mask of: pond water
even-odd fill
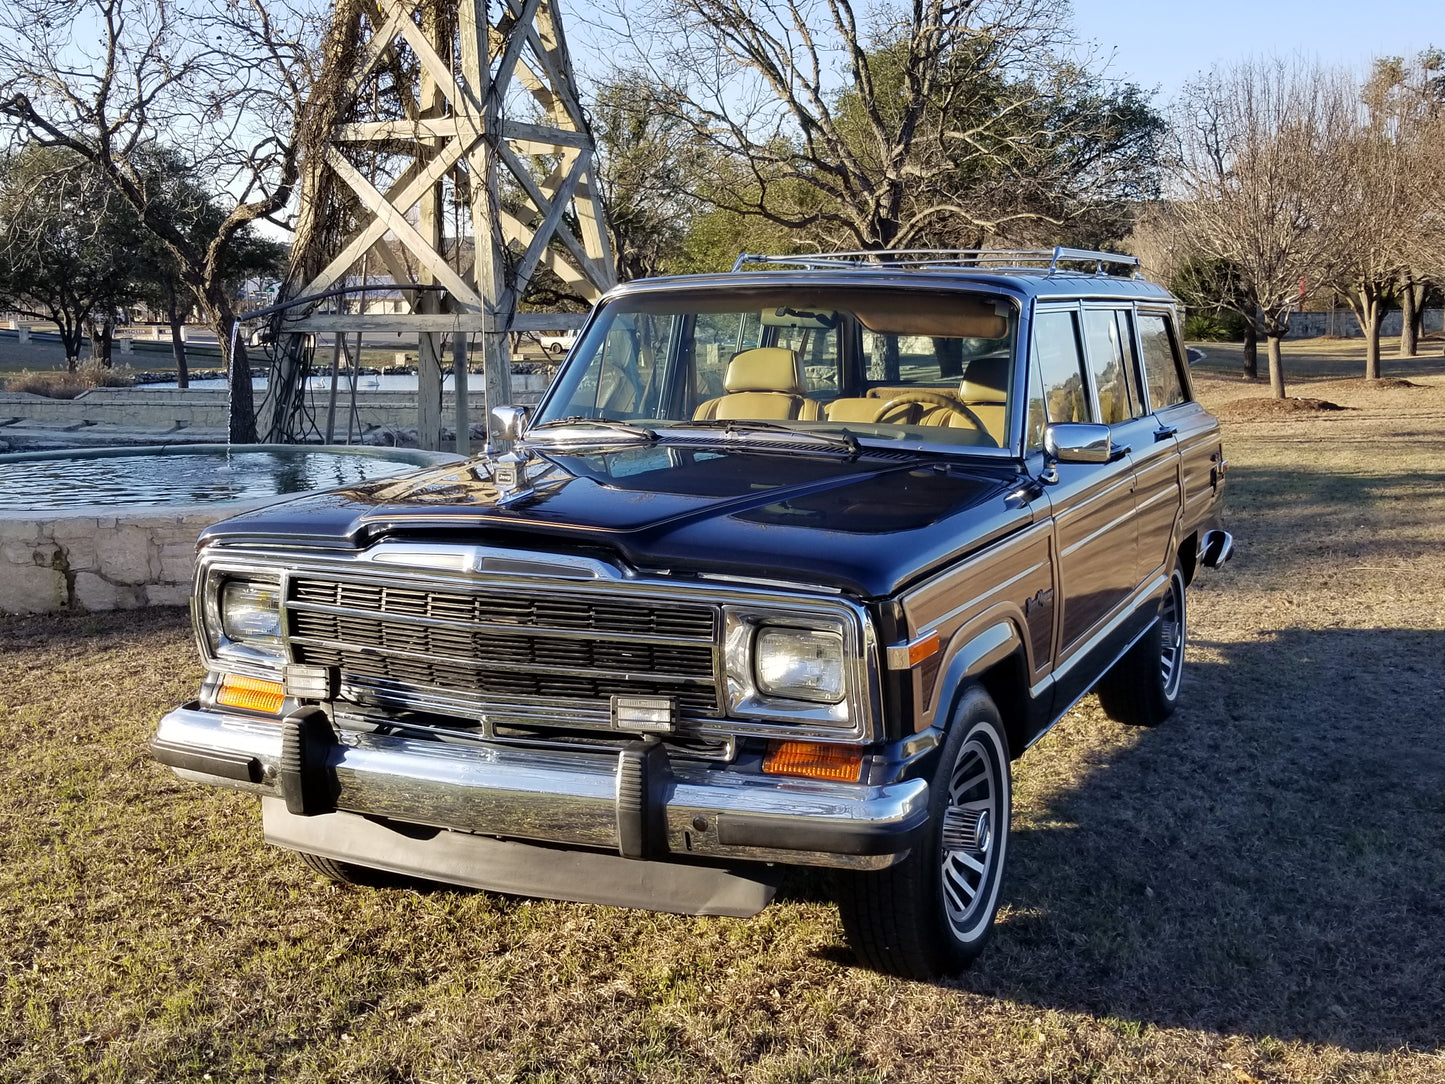
[[[157,505],[226,502],[285,495],[349,485],[415,470],[428,465],[457,460],[455,456],[404,449],[359,449],[277,446],[231,450],[214,444],[171,449],[156,448],[0,455],[0,515],[16,512],[70,510],[85,506]]]

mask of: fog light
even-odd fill
[[[769,743],[762,767],[765,774],[794,775],[833,781],[857,782],[861,778],[863,754],[860,749],[835,744],[795,741],[774,741]]]
[[[612,701],[613,725],[617,730],[653,733],[670,733],[674,729],[675,709],[673,699],[666,697],[635,697],[613,696]]]
[[[223,677],[216,698],[220,705],[279,715],[285,697],[284,687],[278,682],[228,674]]]

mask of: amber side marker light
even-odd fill
[[[284,686],[279,682],[259,679],[236,675],[224,675],[217,696],[217,702],[222,705],[273,714],[279,714],[285,698]]]
[[[856,782],[861,778],[863,757],[862,750],[833,744],[795,741],[774,741],[769,743],[762,767],[766,774],[803,776],[823,780]]]

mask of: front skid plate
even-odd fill
[[[687,864],[628,859],[596,852],[558,849],[443,830],[426,840],[403,834],[365,817],[343,812],[301,817],[290,813],[282,799],[262,798],[263,825],[266,840],[274,845],[391,872],[513,895],[629,907],[682,914],[749,917],[761,911],[773,898],[777,880],[762,868],[755,874]]]

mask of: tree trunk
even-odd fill
[[[1344,292],[1351,310],[1355,316],[1366,341],[1366,353],[1365,378],[1369,380],[1378,379],[1380,375],[1379,322],[1382,299],[1380,291],[1368,281],[1355,283]]]
[[[955,338],[940,338],[936,337],[932,340],[936,357],[939,363],[941,377],[958,378],[963,375],[963,354],[961,341]],[[819,336],[817,340],[821,343],[823,337]]]
[[[183,319],[179,309],[178,295],[175,282],[167,277],[165,285],[167,308],[167,317],[171,333],[172,351],[177,374],[177,388],[186,389],[189,385],[188,362],[183,331]]]
[[[56,317],[56,325],[65,351],[67,364],[67,371],[73,374],[78,370],[81,351],[84,340],[83,325],[79,322],[71,323],[63,319]]]
[[[1423,312],[1422,305],[1424,286],[1407,277],[1401,284],[1400,296],[1402,312],[1402,326],[1398,353],[1401,358],[1410,358],[1418,356],[1419,342]]]
[[[111,364],[109,349],[108,321],[102,322],[87,318],[85,322],[90,343],[90,360],[98,367],[109,368]]]
[[[1253,317],[1246,317],[1244,328],[1243,353],[1243,374],[1246,379],[1253,381],[1259,379],[1258,360],[1258,331]]]
[[[113,367],[113,351],[115,320],[113,314],[109,314],[99,326],[98,330],[99,334],[97,354],[102,368],[109,369]]]
[[[1383,309],[1383,300],[1377,293],[1368,298],[1364,307],[1366,322],[1363,327],[1366,341],[1366,355],[1365,378],[1369,380],[1378,380],[1381,375],[1381,355],[1380,344]]]
[[[1274,397],[1280,399],[1285,398],[1285,386],[1282,367],[1281,344],[1285,329],[1266,327],[1266,334],[1268,364],[1271,387]]]

